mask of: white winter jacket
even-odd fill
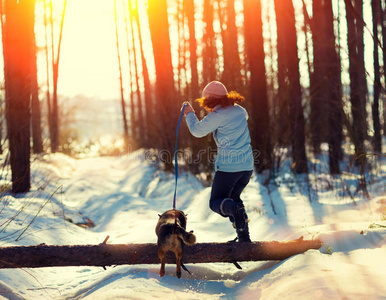
[[[192,135],[199,138],[207,135],[212,131],[217,147],[217,155],[215,163],[215,171],[231,172],[248,171],[253,170],[253,158],[252,149],[250,144],[251,140],[247,122],[248,114],[246,110],[238,104],[232,106],[222,107],[219,105],[214,108],[214,110],[207,115],[200,121],[194,113],[187,114],[186,121],[189,129]]]

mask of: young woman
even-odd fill
[[[202,93],[202,97],[196,100],[205,110],[209,112],[200,122],[197,117],[193,109],[189,102],[185,102],[186,106],[184,112],[189,130],[193,136],[200,138],[212,132],[217,146],[217,154],[215,164],[215,174],[212,187],[210,201],[210,209],[224,217],[228,217],[236,229],[237,235],[239,242],[251,242],[249,234],[248,219],[242,200],[240,199],[240,195],[248,183],[253,171],[253,157],[250,143],[251,141],[247,122],[248,116],[247,111],[239,105],[245,99],[239,93],[232,91],[228,93],[226,88],[221,82],[215,81],[211,81],[204,89]]]

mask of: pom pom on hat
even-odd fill
[[[221,82],[217,81],[213,81],[208,84],[207,84],[203,90],[202,95],[202,97],[222,97],[227,95],[228,93],[226,88]]]

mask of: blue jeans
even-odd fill
[[[217,171],[215,174],[212,186],[210,201],[209,205],[211,210],[226,218],[222,213],[220,209],[221,202],[226,198],[230,198],[237,202],[242,202],[240,195],[249,182],[253,171],[229,172]]]

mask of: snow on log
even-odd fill
[[[157,253],[157,246],[155,243],[139,244],[109,244],[103,243],[98,245],[67,245],[59,246],[40,244],[42,245],[29,246],[0,247],[0,268],[33,268],[67,266],[98,266],[102,267],[114,265],[153,264],[159,264],[160,262]],[[191,246],[185,246],[182,259],[183,263],[199,263],[222,262],[235,263],[243,261],[254,261],[283,260],[291,256],[302,253],[310,249],[319,249],[322,245],[321,240],[305,240],[301,239],[287,241],[264,241],[248,243],[239,243],[235,242],[221,243],[201,243]],[[175,258],[173,253],[169,251],[166,256],[166,263],[175,263]]]

